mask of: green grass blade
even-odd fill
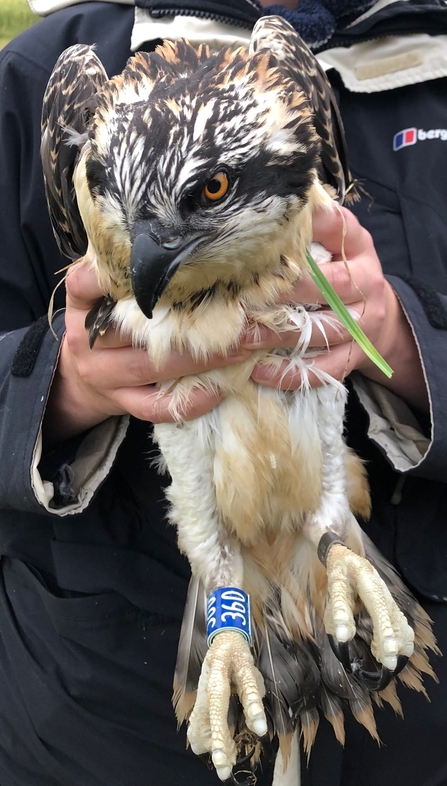
[[[389,379],[394,372],[388,364],[376,349],[351,315],[346,307],[325,276],[320,268],[312,257],[307,251],[307,259],[309,266],[311,277],[322,293],[330,307],[338,317],[340,321],[364,352]]]

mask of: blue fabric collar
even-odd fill
[[[364,0],[360,2],[356,0],[299,0],[297,9],[292,11],[279,4],[274,4],[262,9],[263,15],[278,15],[286,19],[297,31],[310,47],[316,49],[327,43],[336,31],[342,29],[360,14],[375,4],[376,0]]]
[[[317,47],[329,40],[336,30],[341,29],[361,12],[375,4],[376,0],[299,0],[297,11],[286,10],[282,4],[276,4],[263,8],[258,0],[189,0],[135,0],[135,5],[147,10],[155,20],[170,15],[190,15],[212,19],[251,28],[262,15],[277,15],[285,18],[311,47]]]

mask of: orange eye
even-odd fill
[[[217,201],[223,198],[227,192],[229,187],[229,180],[227,174],[222,171],[216,173],[207,183],[203,191],[203,196],[210,201]]]

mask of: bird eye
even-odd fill
[[[229,182],[228,175],[222,171],[216,173],[206,184],[202,193],[206,200],[211,201],[217,201],[223,198],[227,192],[229,187]]]

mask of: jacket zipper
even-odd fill
[[[425,27],[422,25],[419,27],[415,26],[414,30],[406,28],[403,30],[397,27],[388,29],[375,34],[371,32],[363,35],[356,35],[344,36],[341,34],[335,34],[323,47],[319,47],[312,51],[321,54],[324,50],[341,47],[348,48],[356,44],[361,43],[378,40],[392,36],[408,36],[425,33],[429,34],[433,34],[433,26]],[[444,28],[439,34],[447,32]]]
[[[152,18],[161,18],[165,16],[192,16],[204,19],[208,19],[230,25],[247,29],[252,29],[252,25],[241,20],[234,19],[233,17],[222,15],[207,11],[184,9],[179,9],[156,9],[148,10]]]

